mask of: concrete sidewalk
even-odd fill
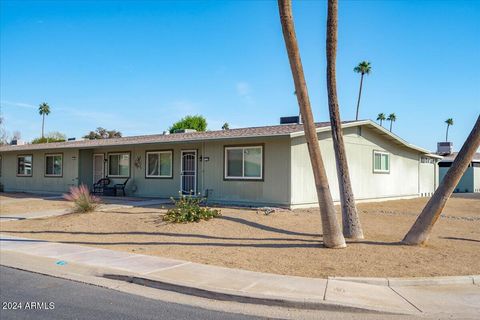
[[[334,278],[324,279],[287,276],[254,272],[200,264],[184,261],[83,246],[57,243],[40,240],[29,239],[6,235],[0,235],[0,253],[4,255],[13,253],[26,254],[32,257],[45,257],[53,259],[58,265],[69,264],[77,264],[105,270],[99,275],[106,278],[123,280],[156,288],[172,290],[215,299],[316,309],[361,310],[420,315],[434,315],[438,314],[468,317],[480,314],[480,276],[470,276],[413,279],[349,278]]]

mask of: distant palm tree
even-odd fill
[[[222,130],[229,130],[229,126],[228,122],[225,122],[222,127]]]
[[[382,126],[383,121],[387,120],[386,119],[386,117],[384,113],[379,113],[376,120],[379,121],[380,121],[380,125]]]
[[[358,120],[359,112],[359,108],[362,90],[363,80],[364,75],[366,74],[370,74],[371,70],[371,66],[370,62],[365,61],[361,61],[354,69],[354,72],[360,73],[361,74],[361,78],[359,92],[357,104],[356,115],[356,120]]]
[[[454,123],[453,118],[449,118],[444,122],[447,124],[446,135],[446,140],[444,141],[448,142],[448,138],[449,126],[453,126]]]
[[[392,128],[393,122],[397,121],[396,120],[396,116],[395,113],[391,113],[386,120],[389,121],[390,121],[390,132],[392,132]]]
[[[51,111],[49,105],[45,102],[44,102],[40,104],[38,109],[39,113],[42,117],[42,138],[44,138],[44,123],[45,115],[49,115]]]

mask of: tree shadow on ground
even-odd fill
[[[186,237],[197,237],[206,239],[221,240],[250,241],[278,241],[301,242],[299,243],[257,243],[225,242],[181,242],[159,241],[117,241],[113,242],[97,241],[77,241],[73,240],[65,241],[59,240],[51,241],[47,240],[25,239],[1,239],[0,241],[9,241],[13,242],[17,241],[36,242],[57,242],[67,244],[96,245],[109,246],[127,245],[140,246],[183,246],[225,247],[278,248],[324,248],[323,243],[319,240],[271,238],[230,238],[210,236],[200,235],[193,235],[187,234]],[[23,231],[3,231],[10,233],[22,233],[39,234],[44,233],[69,234],[73,235],[77,234],[88,235],[105,235],[114,234],[119,235],[132,233],[103,233],[81,232],[51,231],[35,231],[31,232]],[[349,245],[362,244],[384,246],[396,246],[403,244],[399,242],[360,241],[347,242]],[[165,235],[174,237],[185,236],[181,234],[146,233],[149,235]],[[146,234],[141,232],[135,234]]]
[[[217,240],[248,241],[290,241],[309,242],[316,243],[320,242],[320,239],[311,239],[289,238],[280,238],[258,237],[228,237],[214,236],[198,234],[178,233],[156,232],[135,232],[137,231],[129,232],[99,232],[77,231],[56,231],[52,230],[36,231],[24,231],[6,230],[2,230],[2,232],[12,234],[55,234],[78,235],[106,236],[113,235],[126,235],[124,236],[133,235],[158,236],[172,237],[179,238],[193,238]]]
[[[249,226],[250,227],[260,229],[265,231],[284,234],[289,235],[295,235],[304,236],[315,237],[322,236],[321,234],[317,234],[300,232],[287,230],[268,226],[255,222],[247,220],[242,218],[225,216],[222,216],[217,219],[221,219],[238,223]]]
[[[463,241],[476,242],[480,243],[480,240],[466,238],[456,237],[439,237],[440,239],[453,240]]]

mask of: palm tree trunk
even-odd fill
[[[418,245],[426,243],[430,235],[433,226],[439,217],[447,201],[463,175],[480,145],[480,116],[479,116],[470,134],[457,155],[450,168],[432,197],[428,202],[415,222],[403,239],[403,243],[411,245]]]
[[[384,120],[380,119],[380,126],[382,126],[383,121]]]
[[[447,124],[446,137],[445,143],[446,142],[448,142],[448,138],[449,124]]]
[[[42,114],[42,138],[44,138],[44,122],[45,114]]]
[[[296,37],[293,20],[290,0],[278,0],[279,9],[282,29],[292,73],[295,86],[296,94],[301,114],[311,162],[321,215],[324,245],[329,248],[342,248],[346,247],[345,240],[340,230],[335,211],[326,173],[321,155],[317,134],[309,99],[308,93]]]
[[[361,97],[363,81],[364,73],[362,73],[361,76],[361,78],[359,92],[357,104],[356,113],[356,120],[358,120],[359,112],[359,108]]]
[[[340,196],[342,211],[343,232],[344,238],[363,239],[363,233],[358,215],[351,184],[343,137],[337,94],[336,83],[336,59],[337,37],[337,24],[338,4],[337,0],[328,0],[327,35],[326,51],[327,61],[327,85],[329,108],[332,136],[336,160],[338,183],[339,181]]]
[[[390,130],[388,131],[392,132],[392,128],[393,122],[394,121],[390,120]]]

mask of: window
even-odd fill
[[[32,167],[33,160],[33,156],[31,155],[23,155],[17,157],[17,175],[20,176],[32,176],[33,170],[33,165]]]
[[[112,153],[108,155],[108,177],[130,177],[130,153]]]
[[[146,153],[146,178],[172,178],[172,151],[150,151]]]
[[[53,154],[49,155],[45,155],[45,176],[57,177],[61,177],[63,173],[63,155],[61,154]]]
[[[385,152],[375,151],[374,152],[374,161],[373,166],[374,170],[372,170],[376,173],[389,173],[390,171],[390,154]]]
[[[225,179],[241,179],[260,180],[263,176],[263,146],[249,146],[247,147],[225,147]]]

